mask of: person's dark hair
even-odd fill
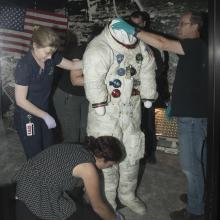
[[[73,49],[74,51],[76,47],[77,49],[78,44],[78,40],[77,37],[73,31],[69,30],[66,31],[65,41],[62,53],[64,57],[68,59],[72,59]],[[63,72],[63,69],[62,70]]]
[[[116,138],[112,136],[101,136],[96,138],[92,136],[88,136],[86,139],[85,144],[85,148],[91,152],[95,157],[100,158],[104,158],[105,161],[112,161],[119,162],[124,158],[125,154],[124,148],[121,142]]]
[[[101,33],[104,28],[105,27],[98,25],[100,24],[94,24],[94,25],[91,29],[91,31],[88,36],[87,43],[88,43]]]
[[[191,14],[190,20],[192,24],[197,24],[198,26],[198,31],[201,33],[203,26],[203,22],[204,24],[203,19],[203,14],[200,12],[196,12],[192,11],[190,12]]]
[[[140,16],[142,20],[146,22],[145,27],[149,27],[150,23],[150,15],[145,11],[137,11],[133,12],[130,16],[130,20],[131,22],[131,18],[140,18]]]
[[[141,17],[142,19],[143,20],[147,22],[149,19],[150,21],[150,17],[148,13],[144,11],[137,11],[133,12],[130,16],[131,17],[137,18]]]

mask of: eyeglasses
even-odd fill
[[[177,25],[181,27],[186,25],[189,24],[193,24],[190,22],[181,22]]]

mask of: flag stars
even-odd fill
[[[12,7],[12,8],[1,6],[0,7],[0,28],[7,28],[13,30],[19,31],[23,31],[24,28],[23,27],[25,15],[25,10],[20,8]]]

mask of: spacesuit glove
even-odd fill
[[[117,22],[112,25],[112,29],[115,30],[113,29],[118,30],[124,30],[127,34],[132,35],[136,36],[135,35],[137,34],[136,30],[137,29],[126,22],[122,19],[120,18],[115,19],[118,21],[119,22]]]
[[[56,126],[56,122],[54,118],[50,115],[47,113],[43,116],[43,119],[46,124],[49,130],[50,129],[57,127]]]
[[[148,100],[146,101],[144,101],[144,107],[147,108],[151,108],[152,107],[152,103],[154,102]]]
[[[101,107],[96,107],[95,110],[96,114],[102,116],[104,115],[106,110],[105,111],[105,106],[99,106]]]
[[[116,220],[125,220],[125,219],[117,210],[115,214],[116,214]]]

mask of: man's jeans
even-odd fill
[[[188,195],[187,211],[193,214],[199,215],[204,214],[204,178],[206,166],[207,156],[207,145],[206,141],[207,129],[207,118],[199,118],[177,117],[178,126],[178,130],[180,153],[180,160],[183,171],[187,177],[188,188],[187,197]]]

